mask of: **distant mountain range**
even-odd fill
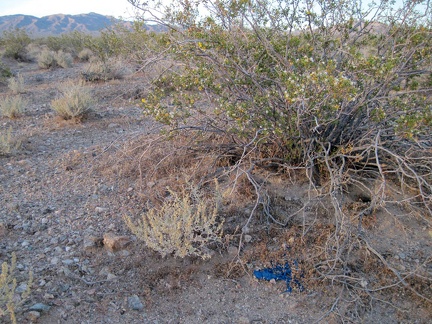
[[[36,37],[54,35],[59,35],[65,33],[69,33],[73,31],[78,31],[91,34],[97,34],[103,29],[111,26],[117,23],[121,23],[127,27],[132,25],[132,23],[128,21],[123,21],[110,16],[101,15],[96,13],[88,13],[90,14],[71,15],[57,14],[39,18],[34,16],[17,14],[17,15],[0,16],[0,35],[5,31],[17,28],[23,29],[31,36]],[[160,26],[154,25],[148,25],[147,29],[158,31],[164,29]]]

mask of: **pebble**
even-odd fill
[[[34,311],[41,312],[48,311],[51,307],[42,303],[37,303],[35,304],[29,308],[30,311]]]
[[[252,240],[252,236],[251,235],[247,235],[247,233],[244,237],[244,241],[247,243],[251,242]]]
[[[70,259],[65,259],[67,260],[62,260],[62,263],[66,265],[71,265],[75,262],[74,261]]]
[[[15,293],[22,293],[26,291],[28,286],[26,283],[23,283],[21,284],[17,287],[15,291],[17,292]]]
[[[108,208],[98,207],[96,207],[95,210],[95,212],[100,214],[101,213],[107,212],[108,210]]]
[[[128,297],[128,305],[132,310],[136,310],[139,311],[144,309],[144,307],[140,299],[137,295],[133,295],[130,297]]]

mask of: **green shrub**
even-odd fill
[[[79,120],[87,114],[91,108],[94,102],[91,94],[89,89],[85,87],[84,81],[75,81],[71,80],[66,82],[59,86],[59,90],[62,96],[52,101],[51,104],[52,109],[63,119],[67,120],[74,119]]]
[[[8,87],[12,92],[14,94],[19,94],[25,92],[25,89],[24,80],[23,76],[19,74],[17,77],[13,77],[8,80]]]
[[[4,56],[7,57],[12,58],[16,60],[23,61],[28,61],[27,51],[26,49],[27,45],[31,43],[31,40],[27,33],[22,29],[16,28],[16,29],[3,32],[2,42],[4,47]]]
[[[12,119],[17,117],[24,111],[24,107],[27,105],[27,101],[23,99],[20,95],[15,95],[17,96],[7,96],[3,99],[0,102],[0,112],[2,116],[7,117]]]
[[[17,304],[14,296],[17,283],[14,273],[16,266],[16,256],[13,252],[10,266],[7,262],[3,262],[2,266],[2,270],[0,276],[0,319],[4,318],[8,314],[12,323],[17,323],[16,319],[15,314],[16,307],[24,302],[26,298],[30,295],[30,288],[32,284],[32,272],[29,273],[29,280],[27,284],[27,289],[21,294],[19,303]]]
[[[187,256],[198,256],[205,259],[210,257],[209,253],[205,251],[205,247],[214,242],[220,242],[222,231],[222,222],[218,222],[217,217],[219,208],[220,198],[216,196],[211,199],[205,199],[196,188],[190,191],[184,190],[178,193],[168,189],[171,196],[167,197],[160,208],[150,208],[143,216],[136,226],[129,216],[124,217],[126,224],[135,235],[146,243],[148,247],[158,252],[163,256],[170,255],[183,258]]]
[[[43,69],[48,69],[53,68],[57,66],[56,56],[55,52],[52,51],[47,49],[45,49],[38,55],[38,59],[37,59],[39,67]]]
[[[348,279],[345,273],[347,264],[352,264],[352,250],[363,250],[374,255],[366,261],[359,259],[357,265],[380,260],[396,285],[413,290],[385,260],[374,247],[362,223],[363,216],[382,208],[405,206],[407,215],[419,215],[424,223],[429,223],[432,215],[432,153],[431,149],[432,117],[431,109],[432,37],[432,8],[427,1],[406,1],[398,6],[385,0],[364,4],[355,0],[341,1],[272,1],[250,0],[228,1],[128,1],[147,14],[149,10],[155,17],[161,17],[158,22],[171,30],[163,36],[158,57],[170,58],[180,67],[178,71],[168,67],[157,79],[142,102],[144,112],[171,127],[223,133],[232,140],[230,144],[222,143],[218,147],[235,147],[240,152],[231,157],[231,170],[246,177],[256,194],[256,207],[263,205],[262,215],[277,222],[271,215],[270,201],[258,169],[270,165],[279,171],[302,170],[309,181],[310,199],[303,206],[324,207],[329,218],[312,224],[304,218],[298,225],[304,233],[318,231],[316,248],[324,252],[314,259],[313,269],[323,268],[318,276],[340,283],[352,293],[362,291],[356,297],[385,289],[378,284],[366,287]],[[362,188],[371,198],[366,207],[356,211],[348,205],[348,187]],[[363,267],[349,277],[363,278],[370,269]],[[318,228],[324,224],[334,226],[326,235]],[[389,202],[388,193],[394,193],[400,201]],[[423,295],[414,292],[428,302],[428,292]],[[371,178],[378,185],[370,187]]]

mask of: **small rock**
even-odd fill
[[[99,214],[102,213],[107,212],[108,210],[108,208],[98,207],[96,207],[95,210],[95,212]]]
[[[108,128],[114,128],[119,127],[119,124],[114,123],[110,123],[108,126]]]
[[[51,307],[42,303],[37,303],[35,304],[29,308],[30,311],[34,311],[41,312],[49,311],[49,310]]]
[[[50,262],[52,265],[57,265],[59,261],[59,259],[57,257],[53,257]]]
[[[74,261],[70,259],[65,259],[67,260],[62,260],[62,263],[66,265],[71,265],[75,262]]]
[[[244,241],[247,243],[251,242],[252,240],[252,236],[251,235],[247,235],[247,233],[244,237]]]
[[[118,277],[117,276],[111,273],[108,273],[107,275],[107,279],[105,280],[110,281],[114,280]]]
[[[27,241],[23,241],[21,244],[22,247],[26,247],[30,245],[31,244]]]
[[[137,295],[132,295],[134,296],[128,297],[128,305],[132,310],[136,310],[139,311],[144,309],[144,307],[142,303]]]
[[[400,254],[399,252],[399,255],[400,259],[404,260],[406,258],[406,254],[401,252]]]
[[[41,316],[40,312],[36,311],[31,311],[27,313],[27,319],[32,322],[36,322],[40,317]]]
[[[112,251],[121,250],[131,243],[131,241],[129,237],[125,236],[117,236],[111,233],[105,233],[103,237],[103,243],[105,247]]]
[[[23,283],[21,284],[17,287],[15,291],[17,292],[15,293],[22,293],[26,291],[28,286],[27,285],[26,283]]]

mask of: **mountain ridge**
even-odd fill
[[[129,21],[123,20],[114,17],[91,12],[92,13],[74,15],[64,14],[56,14],[45,16],[39,18],[35,16],[29,15],[19,14],[0,16],[0,36],[5,31],[11,30],[18,28],[25,30],[30,36],[37,37],[54,35],[52,36],[78,31],[90,34],[97,34],[104,29],[112,26],[115,24],[121,24],[127,27],[131,27],[133,22]],[[150,30],[158,31],[161,29],[156,25],[149,25],[145,27]]]

